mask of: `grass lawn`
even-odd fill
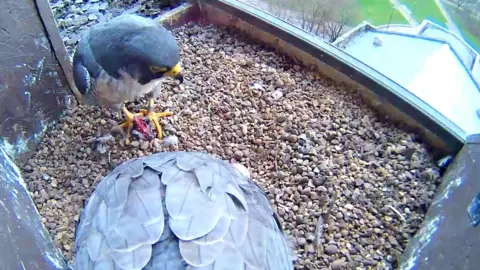
[[[422,20],[427,19],[436,23],[443,26],[446,26],[446,20],[445,18],[436,4],[434,0],[400,0],[402,4],[408,7],[412,13],[413,16],[420,24]]]
[[[393,6],[389,0],[358,0],[359,7],[359,11],[356,18],[356,22],[359,23],[363,21],[363,20],[367,20],[371,23],[377,26],[388,24],[392,13]],[[405,19],[399,11],[395,9],[392,17],[391,22],[397,24],[399,23],[404,24],[408,24],[407,20]]]
[[[457,23],[457,25],[460,29],[464,38],[474,50],[476,50],[477,53],[480,53],[480,37],[476,36],[473,34],[461,24],[459,23]]]

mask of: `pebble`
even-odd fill
[[[398,246],[398,243],[395,237],[391,236],[390,237],[389,235],[388,240],[390,243],[391,244],[394,246]]]
[[[346,265],[346,259],[344,258],[340,258],[342,259],[338,259],[332,262],[331,266],[330,266],[332,270],[343,269]]]
[[[325,253],[330,254],[334,254],[338,253],[338,249],[337,246],[333,245],[327,245],[324,250],[325,250]]]
[[[148,149],[150,145],[149,142],[145,141],[141,141],[140,144],[140,149],[145,150],[147,150]]]
[[[296,135],[289,135],[287,139],[290,143],[294,143],[297,142],[298,138]]]
[[[299,246],[303,246],[307,244],[307,242],[305,238],[303,237],[299,237],[301,238],[297,238],[297,245]]]
[[[355,182],[356,187],[361,187],[364,183],[365,182],[361,179],[356,179]]]
[[[93,21],[97,20],[98,18],[98,16],[94,14],[90,14],[88,17],[88,20]]]
[[[140,142],[138,141],[132,141],[131,144],[132,147],[138,148],[140,146]]]
[[[237,160],[238,161],[240,161],[241,160],[243,156],[243,152],[239,150],[238,150],[234,152],[233,158]]]
[[[277,122],[280,123],[281,123],[285,122],[287,118],[286,115],[279,115],[277,118]]]

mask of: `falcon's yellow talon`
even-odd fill
[[[157,131],[157,138],[162,140],[163,134],[164,136],[162,128],[158,120],[158,118],[159,118],[171,116],[174,114],[171,112],[163,112],[159,113],[151,111],[145,115],[154,125],[154,126]]]
[[[153,124],[157,132],[157,136],[160,140],[164,136],[163,131],[158,119],[164,117],[172,116],[174,114],[171,112],[156,112],[153,110],[154,104],[154,99],[149,99],[148,109],[140,109],[138,113],[130,113],[124,104],[122,110],[126,116],[126,121],[119,125],[122,128],[127,128],[127,136],[125,142],[126,146],[130,144],[130,136],[132,129],[134,125],[134,119],[136,116],[145,117],[149,119]]]
[[[162,139],[163,135],[163,132],[160,124],[159,123],[157,118],[154,112],[147,116],[150,121],[153,122],[154,125],[156,130],[157,130],[157,137],[158,139]]]
[[[155,128],[157,131],[157,138],[162,140],[163,134],[164,136],[163,131],[158,119],[159,118],[171,116],[174,114],[171,112],[156,112],[153,110],[154,106],[154,99],[149,99],[148,108],[146,111],[145,116],[146,117],[154,124]]]
[[[171,112],[161,112],[159,113],[155,113],[155,117],[159,118],[173,116],[173,113]]]
[[[126,117],[125,122],[124,122],[121,124],[120,125],[121,128],[127,128],[127,132],[126,137],[125,144],[128,145],[130,144],[130,136],[132,129],[134,125],[134,118],[137,116],[144,116],[144,114],[142,113],[132,113],[129,111],[128,110],[125,105],[123,105],[122,110],[125,113]]]

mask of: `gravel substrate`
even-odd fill
[[[117,113],[102,111],[98,108],[75,107],[46,135],[37,152],[23,169],[30,190],[44,223],[67,258],[72,259],[74,230],[80,209],[100,179],[116,164],[130,158],[167,150],[203,150],[225,159],[236,159],[250,168],[256,181],[263,187],[276,207],[286,231],[295,236],[298,256],[296,269],[350,269],[359,268],[390,269],[394,267],[398,257],[421,223],[439,180],[438,171],[425,146],[417,140],[417,136],[381,119],[361,102],[357,96],[344,87],[317,75],[271,51],[227,30],[191,25],[174,30],[182,46],[182,59],[185,69],[185,82],[181,86],[171,80],[166,83],[158,108],[172,110],[176,115],[163,121],[167,132],[179,138],[179,146],[163,147],[160,141],[134,141],[131,146],[125,146],[121,135],[108,142],[105,154],[100,154],[91,139],[108,134],[119,119]],[[146,106],[146,99],[139,103],[129,104],[132,111]],[[318,249],[315,244],[316,230],[322,242]]]

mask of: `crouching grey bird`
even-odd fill
[[[234,165],[205,153],[195,152],[165,152],[126,161],[117,167],[102,180],[88,200],[77,225],[75,238],[76,254],[76,270],[97,269],[150,269],[165,270],[194,269],[229,269],[233,270],[258,269],[286,270],[293,269],[294,254],[288,236],[284,234],[277,216],[263,190],[249,178],[248,171],[235,169]]]
[[[154,113],[154,97],[159,93],[161,80],[167,77],[174,77],[183,82],[183,76],[180,61],[180,48],[173,34],[153,20],[136,15],[121,15],[106,22],[96,24],[83,33],[75,52],[73,60],[73,75],[75,83],[81,95],[81,100],[84,104],[121,108],[126,116],[126,120],[121,126],[127,129],[127,139],[125,143],[129,144],[129,138],[134,121],[134,117],[138,116],[147,117],[154,125],[157,130],[158,138],[162,138],[162,130],[157,118],[172,115],[172,112]],[[143,109],[135,114],[128,111],[124,103],[146,95],[150,98],[147,110]]]

